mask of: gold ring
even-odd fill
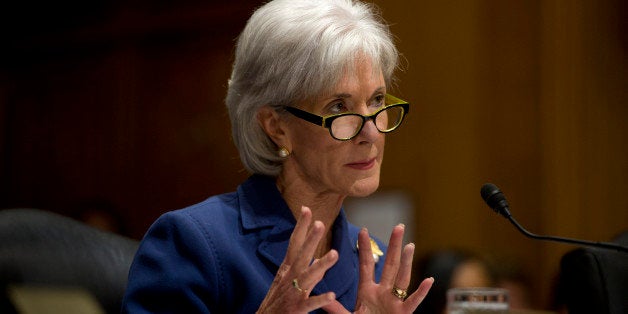
[[[294,279],[293,279],[292,283],[293,287],[297,289],[299,292],[303,292],[307,293],[308,290],[307,289],[303,289],[299,286],[297,278],[296,278]]]
[[[398,288],[395,286],[393,286],[392,291],[391,291],[393,295],[403,301],[404,300],[406,299],[407,295],[407,290]]]

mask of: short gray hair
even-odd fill
[[[278,108],[302,100],[310,99],[333,88],[347,71],[353,71],[356,58],[363,56],[371,59],[375,71],[382,71],[386,84],[390,86],[398,61],[398,54],[388,27],[380,16],[374,6],[353,0],[274,0],[257,9],[251,17],[237,41],[234,64],[228,88],[226,103],[231,121],[233,139],[245,168],[252,173],[275,176],[280,173],[283,159],[278,156],[276,146],[263,130],[257,120],[257,112],[264,104]]]

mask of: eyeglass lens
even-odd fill
[[[365,120],[361,115],[346,115],[336,118],[332,123],[330,129],[333,137],[340,139],[348,139],[353,137],[359,133]],[[380,132],[390,132],[400,125],[403,115],[403,108],[399,106],[392,106],[378,113],[375,117],[374,121],[377,128]]]

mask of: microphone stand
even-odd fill
[[[626,247],[612,243],[604,242],[597,242],[584,240],[580,240],[560,237],[539,235],[529,232],[518,223],[506,209],[506,217],[518,230],[526,236],[532,238],[540,240],[544,240],[555,241],[578,245],[582,245],[600,248],[616,250],[616,251],[621,252],[628,253],[628,247]]]
[[[490,183],[485,183],[481,189],[481,195],[487,205],[497,213],[506,218],[524,235],[533,239],[554,241],[600,248],[615,250],[619,252],[628,253],[628,248],[614,243],[602,242],[598,242],[575,239],[552,236],[537,235],[528,231],[519,224],[512,216],[509,210],[509,205],[505,197],[498,187]]]

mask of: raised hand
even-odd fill
[[[332,302],[336,302],[334,293],[330,292],[316,296],[310,296],[311,290],[323,277],[326,271],[338,261],[338,253],[334,249],[327,252],[323,257],[312,262],[317,247],[324,234],[325,228],[324,224],[318,220],[311,224],[312,214],[309,208],[303,207],[294,230],[291,236],[286,256],[279,269],[272,284],[257,313],[307,313],[327,305]]]
[[[374,277],[374,262],[372,254],[369,235],[366,229],[361,230],[358,236],[360,268],[360,279],[355,313],[412,313],[423,300],[434,282],[433,278],[424,279],[417,290],[408,296],[407,289],[410,283],[414,244],[408,244],[402,248],[404,229],[403,225],[394,226],[391,236],[380,283],[376,283]],[[333,302],[323,308],[330,313],[350,313],[338,302]]]

